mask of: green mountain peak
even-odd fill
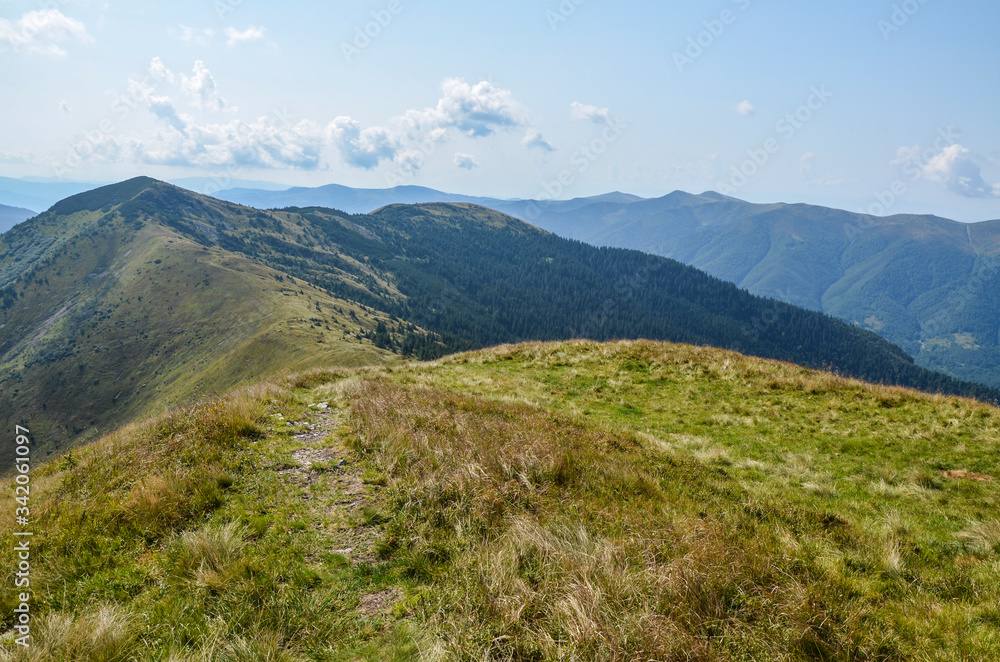
[[[95,211],[108,207],[113,207],[126,203],[152,187],[165,187],[176,188],[164,182],[149,177],[141,176],[118,183],[102,187],[72,196],[61,201],[48,210],[53,214],[66,215],[87,211]]]

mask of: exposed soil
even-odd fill
[[[398,601],[401,596],[399,589],[393,588],[362,596],[359,608],[360,613],[369,617],[385,612],[393,606]]]
[[[329,542],[327,551],[343,555],[353,563],[371,563],[377,560],[372,548],[383,534],[378,526],[363,524],[363,511],[372,502],[372,495],[382,488],[364,484],[361,478],[363,468],[353,460],[350,453],[336,433],[342,422],[342,413],[334,407],[313,409],[313,420],[305,423],[306,431],[293,435],[293,439],[299,447],[288,454],[289,463],[277,471],[290,487],[304,488],[301,498],[312,503],[311,510],[322,522],[316,526],[328,534]]]
[[[946,479],[953,480],[970,480],[980,482],[992,482],[993,478],[986,475],[973,473],[962,470],[947,470],[941,472]]]

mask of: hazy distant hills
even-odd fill
[[[35,211],[16,207],[12,207],[0,204],[0,233],[5,232],[15,225],[37,215]]]
[[[239,190],[223,192],[220,197],[255,206],[332,205],[364,212],[389,203],[437,200],[470,201],[520,218],[558,235],[596,245],[635,249],[676,259],[758,294],[826,313],[880,333],[916,357],[918,364],[963,378],[1000,387],[1000,220],[968,225],[932,216],[903,215],[881,218],[803,204],[753,204],[711,192],[699,195],[677,192],[654,200],[618,193],[566,201],[527,201],[466,198],[415,187],[362,191],[334,186],[273,192]]]
[[[318,207],[268,212],[222,202],[145,177],[70,197],[0,237],[0,419],[8,425],[27,417],[45,448],[75,440],[195,397],[220,392],[238,383],[309,366],[368,363],[396,354],[428,359],[461,349],[527,340],[649,338],[728,348],[877,381],[1000,401],[1000,393],[918,368],[902,350],[872,333],[815,312],[760,298],[675,261],[635,251],[595,247],[567,240],[487,208],[466,204],[389,205],[372,214],[354,215]]]
[[[419,186],[401,186],[389,189],[357,189],[333,184],[316,188],[293,188],[282,191],[274,191],[244,188],[231,188],[214,194],[217,198],[261,209],[283,208],[292,206],[303,207],[327,207],[350,213],[367,213],[390,204],[416,204],[433,202],[470,203],[496,208],[499,201],[495,199],[451,194]]]
[[[40,211],[44,211],[57,202],[65,198],[94,188],[101,185],[90,182],[70,182],[37,178],[16,179],[4,177],[0,177],[0,205],[25,208]]]

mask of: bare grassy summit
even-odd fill
[[[4,637],[0,660],[608,660],[987,660],[1000,654],[1000,468],[997,461],[1000,410],[972,401],[856,382],[799,367],[708,348],[637,341],[509,345],[426,363],[321,371],[248,389],[123,429],[34,470],[35,644],[27,655]],[[0,563],[10,573],[14,557],[5,549]],[[4,593],[4,614],[12,613],[12,594]]]

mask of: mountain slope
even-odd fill
[[[388,354],[357,337],[378,325],[374,315],[352,302],[341,300],[236,254],[200,244],[156,221],[137,222],[121,218],[121,202],[155,184],[150,181],[115,189],[111,197],[81,197],[64,201],[45,214],[0,237],[0,297],[3,309],[0,338],[0,419],[8,423],[31,420],[42,452],[102,432],[140,414],[160,411],[193,398],[224,391],[239,383],[324,362],[355,364],[379,360]],[[3,467],[9,466],[12,449],[6,447],[0,457]]]
[[[445,336],[481,345],[528,340],[552,340],[579,337],[602,339],[642,337],[713,345],[816,367],[826,367],[867,379],[996,398],[996,393],[987,389],[977,390],[918,368],[902,351],[872,334],[824,316],[778,302],[761,299],[676,262],[632,251],[600,249],[559,238],[497,212],[465,204],[429,204],[409,206],[392,205],[363,216],[341,216],[331,210],[290,208],[281,213],[297,215],[323,235],[319,248],[280,250],[239,233],[239,249],[251,256],[344,296],[361,296],[360,301]],[[377,278],[365,294],[351,294],[329,279],[326,252],[332,248],[370,266]],[[390,284],[400,296],[378,283]]]
[[[37,213],[28,209],[7,206],[0,204],[0,234],[7,231],[15,225],[24,221],[37,215]]]
[[[930,216],[905,215],[880,218],[806,205],[755,205],[716,194],[696,196],[678,192],[660,199],[579,207],[558,202],[530,208],[527,203],[504,208],[509,213],[534,217],[534,223],[558,234],[595,244],[631,248],[677,259],[755,293],[826,313],[877,332],[913,354],[920,365],[986,384],[1000,387],[1000,308],[995,293],[1000,285],[1000,222],[994,221],[969,225]]]
[[[57,461],[32,465],[32,547],[31,650],[17,653],[11,617],[19,603],[13,590],[0,593],[3,617],[0,660],[105,659],[200,660],[689,660],[992,660],[1000,654],[997,631],[1000,576],[998,410],[964,400],[870,385],[714,349],[646,342],[576,342],[499,347],[431,363],[317,371],[280,384],[264,384],[126,428]],[[14,510],[14,481],[0,484],[0,506]],[[0,552],[3,567],[17,568],[17,552],[8,544]],[[15,524],[4,518],[0,535],[11,537]]]
[[[696,195],[678,192],[653,200],[619,193],[565,201],[470,199],[425,189],[407,198],[399,189],[364,191],[334,186],[281,192],[237,191],[220,193],[220,197],[258,206],[333,206],[363,213],[394,202],[469,201],[523,219],[558,235],[596,245],[634,249],[675,259],[760,295],[822,312],[875,331],[915,356],[919,365],[1000,388],[1000,309],[994,295],[1000,285],[1000,221],[967,225],[931,216],[906,215],[880,218],[808,205],[752,204],[712,192]]]
[[[719,346],[885,382],[997,400],[1000,394],[917,368],[905,353],[874,334],[812,312],[755,297],[676,262],[632,251],[600,249],[563,239],[500,213],[467,204],[394,205],[359,217],[317,208],[264,212],[204,197],[145,177],[70,197],[0,238],[0,418],[10,424],[31,419],[46,449],[99,433],[154,407],[159,409],[274,373],[324,363],[355,364],[380,360],[393,352],[429,359],[462,349],[526,340],[652,338]]]

